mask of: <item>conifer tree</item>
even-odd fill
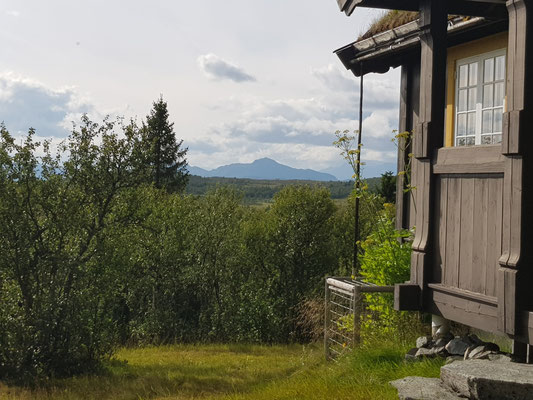
[[[143,152],[150,170],[150,181],[158,188],[165,188],[168,192],[183,191],[188,181],[187,162],[185,158],[188,148],[182,148],[183,140],[177,141],[173,128],[174,124],[169,122],[169,116],[166,103],[161,96],[158,100],[154,102],[151,112],[146,119],[146,123],[143,124],[142,135]]]

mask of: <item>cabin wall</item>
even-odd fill
[[[501,255],[501,230],[503,189],[503,174],[442,174],[437,177],[436,184],[437,195],[435,213],[436,224],[434,260],[431,282],[497,298],[496,282],[498,269],[498,261]]]

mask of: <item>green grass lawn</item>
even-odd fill
[[[106,366],[106,372],[96,376],[85,376],[51,382],[44,387],[34,391],[0,384],[0,399],[99,399],[218,399],[258,399],[397,399],[395,390],[388,385],[388,381],[410,375],[437,377],[442,361],[428,361],[413,363],[404,363],[403,358],[406,348],[398,345],[383,345],[368,346],[335,362],[324,362],[321,346],[196,345],[179,345],[120,350],[113,361]]]

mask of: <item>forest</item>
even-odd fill
[[[243,204],[258,205],[271,202],[275,194],[287,186],[298,185],[318,186],[327,188],[332,199],[347,199],[353,191],[354,185],[353,180],[341,181],[331,181],[327,182],[319,181],[285,180],[267,180],[236,178],[212,177],[203,177],[192,175],[188,178],[186,190],[186,194],[199,195],[204,195],[210,190],[214,189],[218,186],[229,186],[239,191],[242,195]],[[373,177],[365,179],[370,192],[378,193],[381,188],[381,177]]]

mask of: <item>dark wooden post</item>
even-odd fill
[[[513,340],[512,347],[512,353],[514,357],[517,361],[529,364],[533,364],[533,346],[529,345],[529,344]]]
[[[412,67],[408,64],[404,64],[401,68],[400,103],[399,112],[399,133],[401,133],[412,130],[412,107],[411,103],[412,91]],[[409,211],[408,207],[409,203],[408,198],[404,191],[407,183],[404,175],[398,175],[396,185],[396,229],[401,230],[409,227]],[[408,155],[409,149],[406,148],[406,141],[401,138],[397,140],[398,152],[397,169],[398,173],[405,171],[408,160]]]
[[[413,251],[411,265],[411,283],[417,284],[422,292],[421,301],[423,296],[423,292],[428,281],[431,258],[431,249],[430,238],[433,227],[433,219],[432,198],[434,197],[435,185],[432,173],[432,165],[431,161],[437,149],[443,145],[444,129],[445,91],[447,37],[447,13],[445,1],[420,0],[421,57],[419,120],[414,130],[413,145],[414,154],[413,167],[414,183],[416,187],[416,193],[415,200],[416,204],[415,237],[413,243]]]
[[[414,128],[418,122],[419,99],[420,59],[414,61],[410,61],[402,65],[401,74],[400,96],[399,119],[399,133],[408,131],[412,133]],[[414,221],[411,220],[415,214],[415,205],[413,199],[414,191],[404,192],[407,183],[412,184],[412,174],[407,181],[407,175],[398,175],[397,180],[396,207],[396,229],[400,230],[412,228]],[[412,143],[408,144],[400,138],[398,142],[398,160],[397,167],[398,171],[405,171],[410,160],[409,153],[412,153]]]
[[[533,187],[532,174],[533,163],[531,159],[533,141],[531,137],[533,96],[533,80],[531,76],[533,51],[533,4],[526,0],[508,0],[507,5],[509,16],[509,29],[507,83],[507,110],[504,114],[503,126],[502,151],[505,156],[505,163],[503,200],[502,243],[502,254],[499,260],[498,283],[498,294],[499,330],[511,335],[519,334],[519,317],[520,307],[530,307],[532,302],[531,285],[531,260],[532,220],[532,191]],[[523,268],[527,264],[528,269]]]

